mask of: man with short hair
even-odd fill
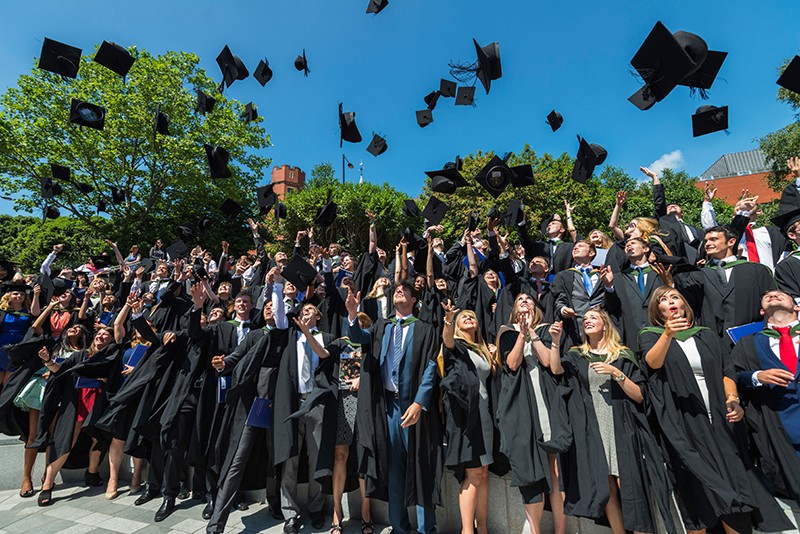
[[[565,241],[567,229],[560,217],[555,213],[543,226],[544,240],[532,240],[528,234],[526,221],[518,223],[518,230],[525,253],[525,257],[542,256],[547,259],[550,266],[550,273],[555,274],[569,268],[572,261],[572,251],[573,243]]]

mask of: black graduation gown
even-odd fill
[[[465,310],[474,310],[477,316],[480,329],[484,340],[488,343],[494,343],[497,331],[495,321],[496,314],[492,309],[493,305],[497,305],[497,294],[488,285],[481,274],[475,277],[465,277],[461,282],[458,293],[458,300],[455,305],[460,309]]]
[[[651,496],[656,503],[668,532],[676,532],[670,513],[670,486],[663,468],[663,458],[648,423],[643,406],[630,399],[621,388],[611,383],[613,419],[619,476],[621,506],[625,529],[630,531],[655,532],[655,516],[658,512],[650,507]],[[562,456],[562,470],[566,492],[565,514],[601,518],[605,513],[605,506],[609,497],[607,480],[608,468],[588,380],[589,366],[588,356],[595,359],[595,355],[586,355],[573,348],[563,356],[565,378],[572,392],[568,405],[570,420],[575,438],[572,448]],[[645,381],[634,353],[626,349],[612,365],[624,373],[634,383],[642,388]]]
[[[800,298],[800,253],[794,252],[776,265],[775,270],[774,277],[778,287],[787,292],[795,299]]]
[[[745,413],[750,443],[750,451],[756,463],[771,485],[774,493],[800,501],[800,461],[788,436],[776,408],[776,399],[772,391],[780,388],[773,386],[764,386],[757,388],[744,388],[740,386],[739,391]],[[730,354],[737,373],[748,373],[765,368],[758,356],[754,335],[742,337]]]
[[[702,360],[702,368],[708,390],[711,415],[710,419],[692,369],[682,349],[675,339],[671,340],[663,366],[659,369],[650,369],[643,359],[643,370],[647,377],[653,414],[651,421],[656,421],[660,431],[661,445],[673,478],[679,506],[686,527],[692,529],[711,528],[722,518],[730,514],[750,512],[754,527],[763,531],[786,530],[792,526],[760,479],[756,469],[749,461],[743,441],[735,438],[736,430],[745,431],[741,423],[730,425],[725,418],[726,410],[723,376],[735,380],[732,361],[724,356],[722,342],[712,329],[703,329],[693,336]],[[643,354],[653,348],[661,333],[647,329],[640,334],[640,347]]]
[[[388,497],[388,425],[380,363],[380,356],[384,332],[388,319],[380,319],[371,328],[371,348],[363,355],[356,421],[359,452],[359,476],[365,479],[367,496],[386,501]],[[428,411],[423,411],[418,422],[408,429],[408,456],[405,493],[407,506],[418,505],[429,507],[441,504],[441,480],[443,467],[441,418],[438,410],[439,402],[438,387],[434,387]],[[439,339],[433,326],[418,320],[414,325],[411,368],[414,372],[410,391],[415,395],[428,365],[438,354]]]
[[[644,295],[641,294],[636,277],[638,272],[628,268],[614,275],[614,292],[606,292],[605,303],[608,312],[617,319],[625,345],[634,351],[638,351],[638,338],[640,330],[649,325],[648,308],[653,292],[658,288],[664,285],[657,273],[651,270],[646,274],[645,291]]]

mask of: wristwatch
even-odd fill
[[[625,373],[620,373],[620,374],[612,378],[616,381],[620,383],[621,383],[625,381],[627,377],[623,374]]]

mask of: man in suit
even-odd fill
[[[658,220],[660,230],[669,233],[663,239],[675,256],[685,257],[690,264],[694,264],[698,257],[699,247],[702,240],[702,234],[699,229],[688,224],[683,221],[684,214],[681,206],[676,203],[667,204],[665,189],[657,173],[641,166],[640,170],[646,175],[652,179],[653,186],[654,216]]]
[[[567,229],[557,213],[543,223],[542,228],[545,240],[534,240],[528,235],[526,222],[524,221],[518,224],[518,231],[525,253],[525,257],[542,256],[547,259],[550,266],[550,273],[555,274],[569,268],[572,263],[572,251],[573,243],[565,241]]]
[[[528,267],[530,290],[538,305],[542,310],[544,318],[544,322],[548,323],[553,322],[554,304],[554,297],[551,288],[551,282],[548,280],[549,266],[545,257],[539,256],[535,256],[530,262]]]
[[[438,413],[437,380],[435,358],[438,352],[439,336],[430,324],[418,320],[412,315],[417,299],[413,284],[402,280],[395,288],[393,295],[395,315],[392,319],[379,319],[368,331],[360,328],[357,319],[360,296],[349,292],[346,304],[349,318],[350,340],[354,343],[371,346],[371,357],[362,364],[358,419],[360,443],[369,459],[367,473],[363,473],[367,494],[371,496],[388,495],[390,521],[395,534],[405,534],[411,530],[406,506],[416,505],[418,533],[429,534],[436,531],[435,506],[441,502],[440,489],[443,460],[441,446],[442,441],[441,420]]]
[[[789,294],[781,290],[770,290],[761,297],[761,311],[766,327],[763,331],[741,339],[732,352],[732,358],[736,368],[738,389],[745,401],[745,414],[753,445],[751,450],[758,459],[758,463],[778,494],[794,499],[800,499],[800,394],[798,390],[798,345],[800,338],[798,315],[800,308]]]
[[[560,272],[554,278],[551,289],[555,297],[555,315],[564,322],[566,348],[580,344],[583,330],[583,314],[593,307],[604,305],[607,292],[613,291],[611,268],[606,266],[601,270],[594,269],[591,264],[596,254],[595,247],[587,240],[578,240],[572,248],[572,256],[574,263],[574,267]]]

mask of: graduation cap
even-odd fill
[[[260,60],[259,64],[258,64],[253,76],[260,84],[263,87],[272,79],[273,75],[273,71],[269,66],[269,62],[266,60]]]
[[[281,270],[281,275],[295,286],[298,290],[303,291],[309,286],[313,284],[317,277],[317,272],[314,267],[309,264],[301,255],[293,254],[290,260]]]
[[[71,104],[69,121],[81,126],[85,126],[99,130],[103,130],[104,126],[105,108],[83,101],[73,98]]]
[[[389,2],[388,0],[369,0],[367,7],[366,14],[377,14],[387,7]]]
[[[91,261],[93,266],[97,269],[102,269],[110,266],[109,262],[110,258],[104,255],[98,256],[90,256],[89,258]]]
[[[143,268],[145,273],[147,273],[151,271],[155,265],[155,263],[152,259],[148,258],[143,258],[140,262],[137,268],[138,269],[139,267]]]
[[[205,214],[201,216],[198,222],[198,228],[200,233],[202,233],[209,229],[214,224],[212,219],[209,215]]]
[[[51,170],[51,174],[54,179],[66,182],[70,180],[71,172],[70,168],[68,167],[55,164],[50,164]]]
[[[16,271],[16,267],[13,263],[6,260],[0,260],[0,266],[6,273],[4,277],[0,281],[8,281],[12,280]]]
[[[475,178],[481,186],[495,198],[499,197],[501,193],[507,189],[515,175],[513,170],[506,165],[496,154],[490,160],[476,176]]]
[[[106,202],[101,199],[98,199],[97,204],[97,211],[98,213],[102,212],[106,212],[107,214],[107,206]]]
[[[267,215],[272,207],[277,200],[277,195],[274,194],[273,189],[273,184],[270,184],[256,188],[257,199],[257,203],[260,209],[260,215]]]
[[[427,241],[418,236],[410,227],[406,227],[403,232],[403,237],[406,241],[408,250],[411,251],[411,250],[418,251],[427,247]]]
[[[591,144],[587,142],[582,137],[578,136],[580,143],[579,149],[573,169],[572,179],[580,183],[585,183],[592,175],[595,167],[603,163],[607,156],[607,151],[601,146],[597,144]]]
[[[116,73],[120,76],[125,77],[135,61],[134,57],[130,55],[126,48],[116,43],[112,42],[103,41],[94,58],[94,61]]]
[[[467,181],[461,174],[455,166],[435,171],[426,171],[425,174],[431,178],[431,186],[433,191],[446,194],[453,194],[458,187],[465,187],[469,185]]]
[[[795,207],[793,208],[787,205],[781,205],[778,215],[772,218],[771,220],[774,225],[781,229],[784,235],[785,235],[789,227],[791,227],[795,222],[800,221],[800,207]]]
[[[0,294],[4,294],[14,292],[19,292],[26,293],[32,291],[32,287],[30,285],[20,282],[14,282],[11,281],[0,284]]]
[[[436,106],[438,100],[441,95],[441,91],[433,91],[425,96],[424,100],[429,110],[434,110]]]
[[[404,199],[404,205],[402,209],[403,214],[407,217],[412,218],[421,216],[422,214],[416,202],[412,199]]]
[[[80,65],[81,49],[45,37],[38,65],[38,68],[45,70],[71,78],[76,78]]]
[[[377,134],[373,134],[372,140],[367,148],[367,151],[374,156],[378,157],[377,156],[384,153],[388,148],[388,144],[384,138]]]
[[[491,82],[493,80],[499,79],[502,75],[499,46],[499,42],[494,42],[484,47],[480,46],[477,41],[473,37],[473,42],[475,46],[478,60],[476,75],[481,82],[485,90],[487,95],[489,94]]]
[[[337,204],[329,199],[323,207],[317,209],[313,224],[322,226],[323,228],[327,228],[336,220],[337,214]]]
[[[453,81],[445,79],[440,79],[440,85],[439,92],[442,96],[446,98],[455,97],[456,95],[457,84]]]
[[[418,125],[423,128],[433,122],[433,116],[431,110],[426,109],[424,110],[420,110],[416,111],[416,120]]]
[[[792,92],[800,94],[800,56],[796,55],[787,66],[782,73],[777,82],[778,85]]]
[[[121,188],[115,186],[111,188],[111,192],[112,202],[115,204],[120,204],[124,202],[126,197],[125,191]]]
[[[219,209],[225,216],[232,219],[237,217],[243,210],[242,206],[230,198],[226,198],[220,206]]]
[[[294,61],[294,66],[296,70],[304,72],[304,76],[307,77],[310,71],[306,56],[304,48],[302,51],[302,55],[298,55]]]
[[[720,70],[722,65],[728,54],[727,52],[716,51],[708,50],[706,56],[699,69],[692,74],[683,78],[679,84],[680,85],[700,90],[703,96],[705,91],[710,89]]]
[[[517,166],[511,168],[514,173],[512,177],[511,185],[517,188],[534,185],[535,181],[534,179],[532,166],[529,164],[525,164]]]
[[[169,135],[169,126],[170,120],[168,115],[158,110],[155,116],[154,129],[154,133],[155,133],[167,136]]]
[[[190,241],[195,235],[195,231],[191,223],[185,222],[176,227],[174,231],[176,236],[183,241]]]
[[[475,88],[474,86],[459,86],[456,95],[455,105],[473,105],[474,100]]]
[[[51,280],[50,283],[51,290],[50,297],[55,296],[60,296],[64,294],[68,291],[71,291],[73,287],[73,283],[71,280],[67,280],[59,277],[52,279],[45,275],[40,279],[40,287],[44,279]],[[48,303],[50,299],[47,299]]]
[[[519,224],[524,218],[524,214],[523,207],[519,200],[513,198],[509,203],[508,209],[501,215],[505,226],[508,228],[512,228]]]
[[[217,57],[216,61],[223,75],[223,80],[220,86],[220,92],[224,86],[230,87],[234,81],[247,79],[249,72],[239,57],[232,54],[228,46],[226,44],[223,49]]]
[[[258,118],[258,113],[256,108],[252,102],[246,104],[245,109],[241,116],[245,121],[247,123],[251,122],[257,118]]]
[[[276,195],[275,208],[275,212],[276,220],[286,219],[287,215],[287,210],[286,205],[278,200]]]
[[[195,109],[199,113],[203,115],[207,113],[212,111],[216,103],[216,99],[208,95],[201,90],[197,89],[197,101]]]
[[[62,189],[60,185],[56,183],[54,183],[52,178],[46,177],[40,178],[41,190],[41,195],[43,199],[50,199],[61,194],[62,193]]]
[[[434,196],[431,196],[428,202],[422,212],[422,214],[427,221],[432,225],[438,225],[443,219],[449,208],[448,205]]]
[[[727,130],[728,126],[728,106],[718,107],[710,105],[705,105],[697,108],[696,112],[692,117],[693,138],[723,130]]]
[[[558,111],[554,110],[547,115],[546,123],[549,124],[553,132],[557,131],[563,123],[563,116]]]
[[[474,211],[471,211],[468,217],[467,224],[467,228],[470,232],[475,230],[477,228],[478,224],[478,218]]]
[[[185,242],[179,239],[170,244],[165,250],[168,255],[170,259],[177,259],[186,257],[189,253],[189,249]]]
[[[60,210],[57,208],[53,206],[47,206],[47,207],[44,212],[45,217],[49,219],[56,219],[60,217]]]
[[[213,146],[208,144],[204,144],[211,175],[212,178],[227,178],[231,177],[231,173],[227,165],[229,160],[229,153],[224,148],[217,146]]]
[[[458,154],[452,162],[447,162],[444,166],[445,169],[455,169],[459,171],[463,170],[463,160]]]
[[[94,191],[94,189],[92,185],[85,183],[81,182],[77,182],[76,181],[75,186],[82,194],[87,195]]]
[[[338,107],[339,111],[338,111],[340,131],[340,147],[342,146],[342,142],[345,141],[353,143],[357,143],[362,141],[362,138],[355,121],[355,112],[343,112],[343,104],[339,103]]]

